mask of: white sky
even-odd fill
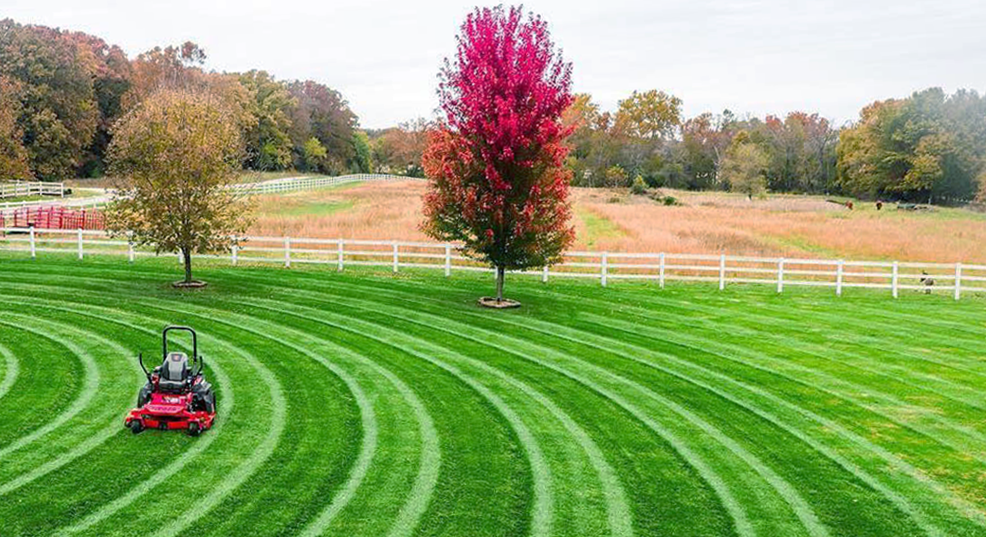
[[[796,109],[819,112],[839,123],[855,118],[860,107],[876,99],[899,96],[930,86],[986,90],[986,0],[797,0],[606,0],[600,1],[528,0],[524,7],[546,17],[554,39],[574,66],[574,90],[591,93],[604,108],[611,109],[632,90],[662,89],[683,98],[686,116],[728,108],[739,114],[783,113]],[[210,55],[206,67],[222,71],[265,69],[281,79],[311,78],[341,91],[365,127],[382,127],[419,116],[430,117],[436,105],[436,76],[443,57],[454,54],[456,30],[474,3],[446,1],[356,0],[0,0],[0,17],[88,32],[120,46],[131,56],[151,47],[193,40]]]

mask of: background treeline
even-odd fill
[[[818,114],[799,112],[762,118],[738,117],[728,110],[718,115],[707,113],[686,119],[681,115],[681,99],[658,91],[635,93],[619,102],[616,112],[602,111],[587,94],[577,95],[564,120],[573,127],[569,165],[574,173],[573,183],[580,186],[630,186],[636,179],[648,185],[697,190],[735,190],[754,195],[765,190],[777,192],[844,194],[873,199],[879,198],[929,202],[959,202],[971,199],[986,182],[986,97],[964,89],[947,96],[941,89],[933,88],[903,98],[876,102],[863,109],[859,120],[840,129]]]
[[[763,188],[773,191],[817,193],[837,190],[837,149],[838,133],[827,120],[816,114],[793,112],[784,117],[740,118],[728,110],[718,115],[706,113],[687,119],[682,116],[680,99],[662,92],[635,93],[620,102],[615,112],[602,111],[586,94],[578,94],[565,120],[575,129],[570,141],[572,148],[569,163],[574,172],[574,184],[589,186],[628,186],[637,176],[649,185],[695,190]]]
[[[249,169],[268,171],[294,169],[331,174],[370,171],[370,150],[367,135],[358,130],[358,119],[339,92],[313,81],[278,81],[262,70],[243,73],[217,73],[204,70],[205,52],[193,43],[152,49],[130,60],[122,50],[92,35],[16,23],[10,19],[0,21],[0,178],[54,180],[76,177],[98,177],[104,174],[106,150],[112,136],[114,122],[160,88],[203,90],[226,105],[242,131],[245,149],[244,164]]]

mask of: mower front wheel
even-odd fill
[[[196,437],[201,434],[201,428],[198,422],[193,422],[189,424],[188,431],[189,436]]]
[[[143,431],[144,427],[140,420],[132,420],[129,426],[131,431],[135,435]]]

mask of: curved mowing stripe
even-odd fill
[[[3,379],[0,383],[0,399],[2,399],[9,391],[18,377],[19,371],[18,361],[15,355],[0,343],[0,353],[4,358],[5,366]]]
[[[534,474],[535,490],[534,512],[532,516],[532,536],[546,536],[550,534],[551,514],[553,510],[550,486],[550,472],[539,447],[532,434],[523,423],[518,415],[496,395],[490,391],[486,387],[463,374],[450,365],[446,370],[467,384],[478,393],[491,402],[511,424],[528,453]],[[332,520],[353,497],[367,471],[376,447],[377,429],[375,418],[368,400],[360,389],[356,396],[361,399],[366,406],[360,405],[360,409],[367,408],[364,446],[350,478],[328,507],[322,511],[317,519],[308,525],[300,534],[307,536],[318,535],[328,527]],[[281,343],[323,364],[346,381],[353,381],[351,388],[359,389],[358,384],[344,371],[322,357],[302,347],[283,341]],[[256,320],[234,313],[228,313],[227,318],[238,318],[251,323]],[[281,327],[286,332],[293,332],[302,337],[308,335],[286,327]],[[245,328],[241,329],[264,337],[264,334]],[[167,309],[155,304],[147,304],[148,307]],[[190,313],[182,310],[172,310],[184,313]]]
[[[445,354],[453,355],[488,373],[498,377],[521,392],[530,396],[548,410],[555,418],[559,420],[586,453],[603,486],[607,504],[607,514],[611,534],[615,536],[632,536],[632,524],[630,510],[625,497],[625,493],[613,469],[606,461],[601,451],[589,435],[552,401],[535,389],[498,369],[479,361],[447,350]],[[375,336],[364,331],[358,331],[351,327],[341,323],[332,322],[311,316],[322,312],[313,308],[292,304],[293,311],[266,305],[272,303],[281,305],[277,301],[254,299],[241,301],[260,308],[283,315],[289,315],[339,329],[348,331],[393,347],[443,368],[446,366],[445,362],[407,347],[398,345],[385,338]],[[419,338],[402,334],[402,336],[423,346],[435,348]],[[365,324],[364,322],[346,318],[353,324]],[[394,332],[384,328],[387,333]]]
[[[63,466],[84,455],[116,434],[119,430],[119,424],[114,418],[107,426],[88,436],[86,440],[78,444],[70,450],[56,457],[0,486],[0,496],[7,494]],[[112,348],[120,354],[124,355],[128,352],[117,344],[100,336],[58,323],[50,321],[40,321],[36,318],[32,318],[33,322],[53,326],[79,334],[83,334],[85,338],[100,341],[105,347]],[[32,331],[32,329],[12,323],[7,323],[23,330]],[[142,378],[138,369],[134,368],[133,371]]]
[[[387,369],[371,362],[397,389],[410,404],[419,422],[419,434],[422,440],[422,451],[419,464],[419,472],[412,487],[409,499],[401,509],[388,537],[409,537],[418,525],[428,506],[438,480],[441,461],[440,441],[432,419],[421,401],[407,385]]]
[[[0,320],[0,324],[24,330],[55,342],[70,350],[82,363],[84,370],[85,381],[78,397],[61,413],[45,425],[1,448],[0,449],[0,460],[14,451],[22,448],[36,441],[64,424],[88,406],[98,391],[100,383],[100,375],[94,357],[72,342],[58,336],[49,334],[26,325],[15,324],[8,321],[11,317],[18,318],[30,323],[35,319],[6,311]]]

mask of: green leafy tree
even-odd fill
[[[363,130],[354,132],[352,143],[353,145],[353,155],[350,162],[350,170],[354,173],[370,173],[373,167],[371,150],[368,135]]]
[[[246,145],[246,166],[253,169],[268,171],[282,170],[292,166],[292,143],[289,133],[291,126],[291,110],[298,102],[292,97],[286,85],[276,80],[264,71],[253,70],[239,75],[239,80],[250,96],[248,108],[251,118],[244,136]]]
[[[741,133],[735,137],[733,142],[727,151],[722,167],[722,180],[729,185],[732,191],[745,194],[749,197],[759,196],[765,193],[767,184],[766,175],[769,163],[769,158],[765,151],[749,140],[749,136],[745,133]]]
[[[248,223],[245,201],[229,188],[236,180],[242,162],[242,139],[235,115],[215,96],[183,90],[165,89],[152,94],[118,122],[108,153],[112,172],[123,179],[107,217],[108,228],[115,234],[130,234],[137,244],[153,245],[157,253],[179,251],[184,261],[185,283],[192,283],[192,253],[214,253],[229,248],[235,234],[243,233]]]
[[[634,138],[649,139],[672,136],[682,121],[681,107],[682,99],[661,91],[651,90],[640,93],[635,90],[629,98],[620,101],[616,116],[614,128],[620,134]]]
[[[327,152],[325,148],[318,139],[313,137],[308,139],[304,144],[302,148],[302,161],[306,170],[311,171],[317,171],[323,168],[323,164],[327,156]]]

